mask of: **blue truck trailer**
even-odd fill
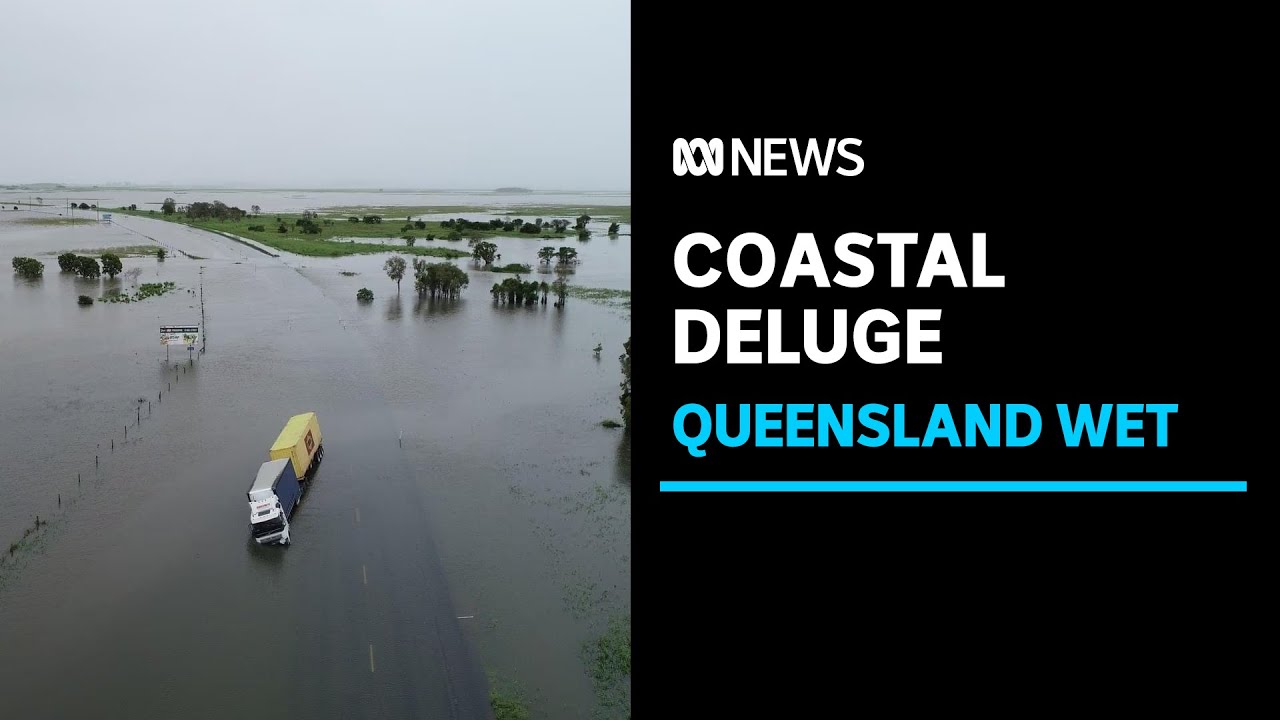
[[[290,540],[289,520],[301,497],[303,490],[289,457],[283,457],[262,464],[255,479],[248,492],[250,511],[250,525],[253,537],[260,544],[288,544]]]

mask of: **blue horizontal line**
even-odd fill
[[[661,492],[1247,492],[1247,481],[1083,481],[660,481]]]

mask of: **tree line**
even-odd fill
[[[491,294],[496,302],[519,306],[530,306],[538,303],[547,304],[549,293],[555,293],[557,300],[554,306],[561,309],[567,301],[568,285],[562,278],[550,284],[544,281],[523,281],[518,277],[508,278],[499,283],[494,283],[491,289]]]

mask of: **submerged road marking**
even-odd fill
[[[471,619],[475,617],[474,615],[470,615],[466,616],[457,616],[457,619]]]
[[[355,508],[355,520],[356,524],[360,524],[360,516],[359,507]]]
[[[369,656],[371,673],[375,671],[374,660],[373,646],[371,643],[369,646]]]
[[[366,584],[367,586],[367,566],[363,565],[362,566],[362,573],[365,586]]]

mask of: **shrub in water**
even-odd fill
[[[23,277],[34,278],[42,276],[44,264],[32,258],[22,257],[14,257],[12,261],[13,268]]]

